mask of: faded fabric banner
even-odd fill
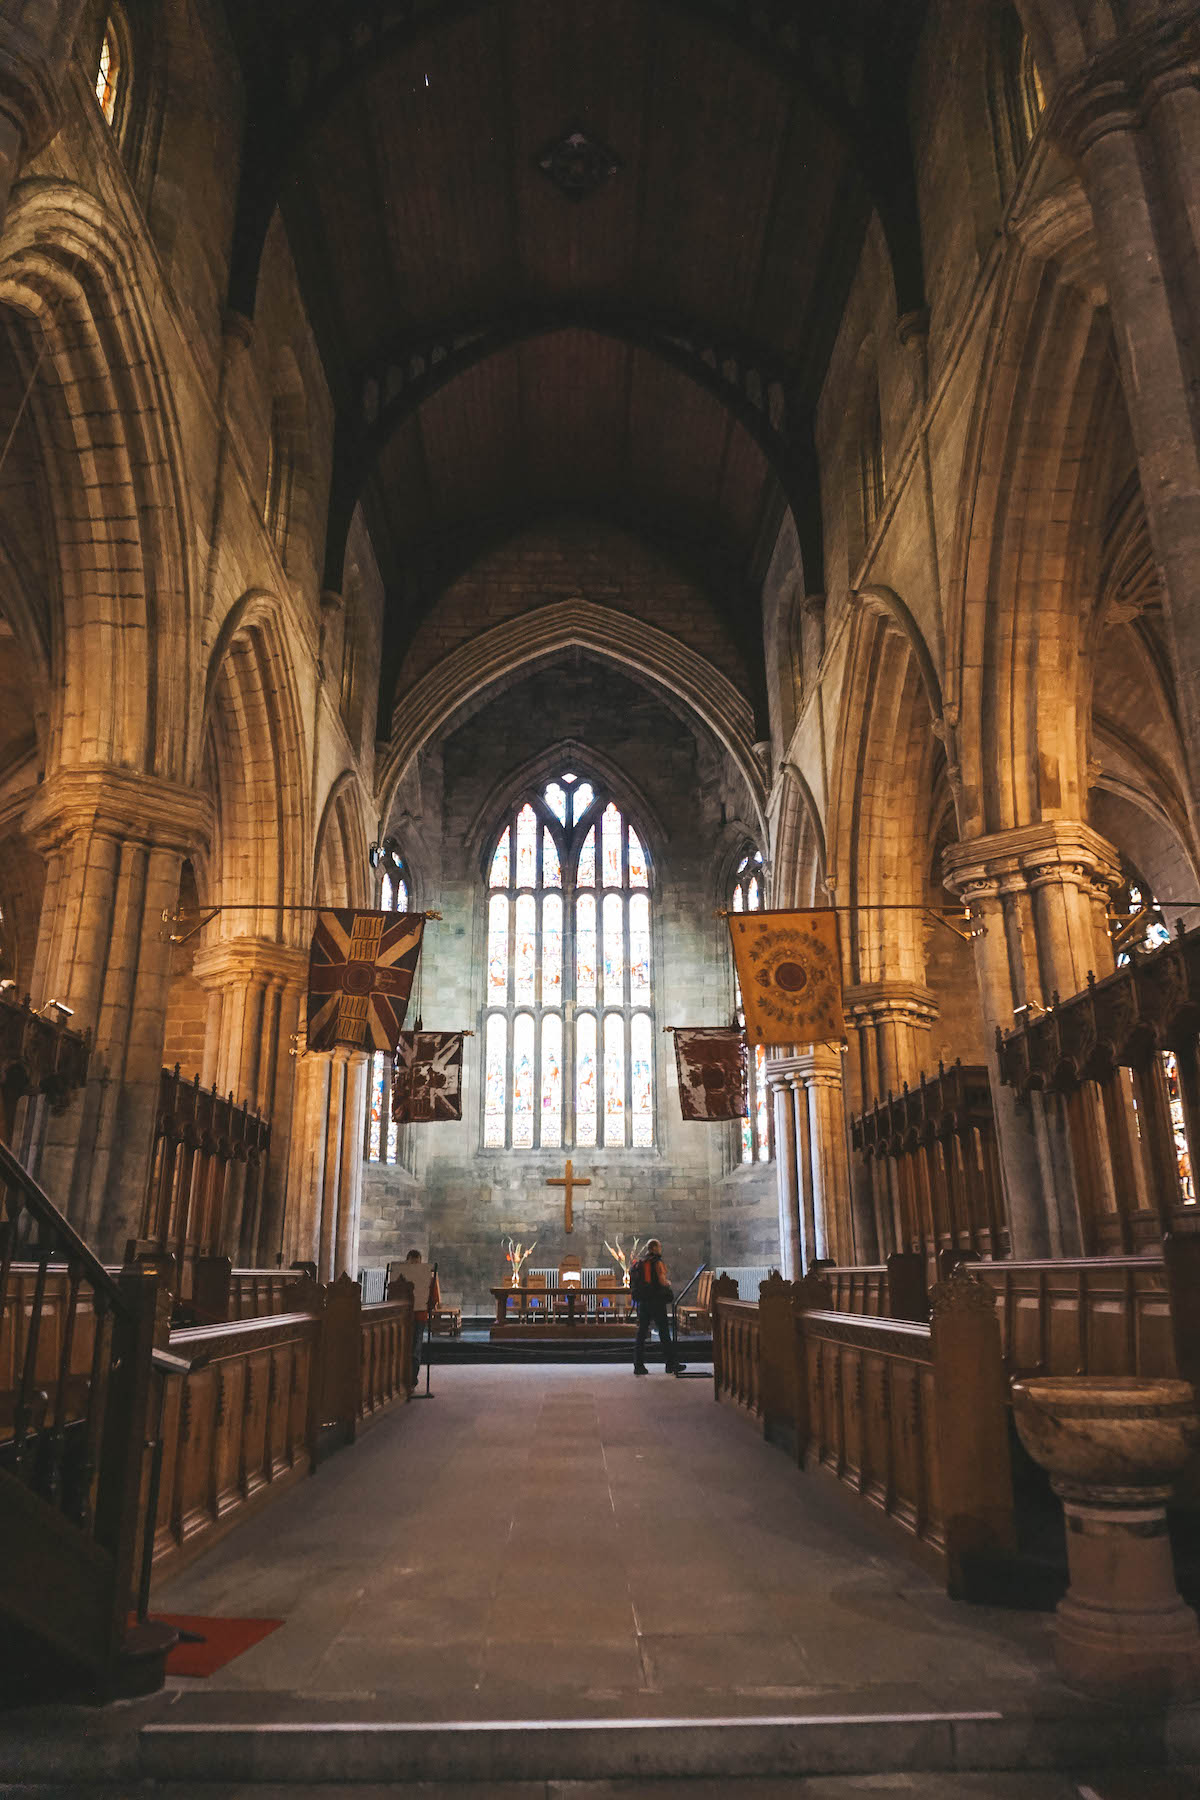
[[[729,914],[728,921],[746,1020],[746,1035],[748,1044],[785,1045],[837,1041],[844,1036],[841,966],[836,911],[825,909]]]
[[[392,1118],[399,1123],[416,1123],[460,1120],[462,1115],[462,1072],[464,1041],[463,1032],[401,1032],[397,1047],[397,1057],[392,1087]]]
[[[675,1028],[674,1038],[682,1116],[685,1120],[718,1121],[747,1116],[746,1071],[746,1038],[739,1027],[714,1027],[710,1028]]]
[[[403,1022],[422,941],[424,914],[333,909],[319,913],[311,942],[307,1010],[307,1046],[310,1051],[327,1051],[339,1045],[370,1051],[394,1051]]]

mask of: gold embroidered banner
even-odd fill
[[[836,911],[826,909],[728,914],[728,923],[744,1008],[747,1043],[777,1045],[838,1041],[844,1034],[840,953]]]

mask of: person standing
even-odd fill
[[[679,1374],[686,1366],[679,1359],[671,1328],[670,1307],[673,1297],[660,1240],[653,1238],[647,1244],[644,1254],[631,1268],[631,1296],[637,1308],[638,1319],[634,1358],[634,1375],[646,1375],[645,1350],[652,1326],[656,1327],[659,1339],[664,1351],[667,1374]]]
[[[424,1263],[421,1251],[414,1249],[407,1252],[406,1265],[421,1265],[420,1270],[409,1269],[406,1278],[414,1284],[414,1308],[412,1342],[412,1382],[414,1389],[419,1379],[423,1339],[429,1334],[431,1311],[440,1304],[440,1290],[437,1276]]]

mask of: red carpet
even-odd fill
[[[204,1639],[196,1643],[182,1641],[168,1654],[167,1673],[174,1676],[202,1677],[210,1675],[263,1639],[282,1624],[281,1619],[215,1618],[153,1613],[155,1620]]]

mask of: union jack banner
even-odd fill
[[[403,1023],[420,949],[425,920],[424,914],[334,909],[319,913],[310,947],[307,1017],[307,1049],[326,1052],[339,1044],[362,1050],[394,1052]]]
[[[398,1123],[416,1123],[458,1120],[462,1117],[462,1073],[464,1037],[462,1032],[437,1032],[417,1031],[400,1033],[392,1089],[392,1117]]]

